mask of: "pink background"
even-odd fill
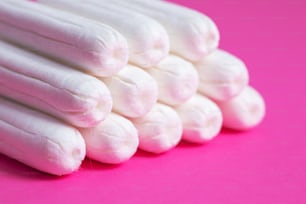
[[[181,144],[175,149],[163,155],[157,156],[139,152],[127,163],[117,166],[102,165],[88,160],[83,164],[79,172],[69,176],[58,178],[43,174],[1,155],[0,156],[0,203],[147,203],[198,203],[227,204],[258,204],[262,203],[285,204],[306,204],[306,198],[306,116],[306,14],[306,1],[302,0],[285,1],[279,0],[261,1],[223,0],[205,0],[191,1],[175,0],[177,2],[204,12],[215,20],[221,31],[221,48],[225,49],[242,58],[248,66],[251,76],[251,84],[263,93],[267,103],[267,116],[261,125],[249,132],[239,133],[225,131],[208,145],[198,146],[187,144]]]

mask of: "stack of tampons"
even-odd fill
[[[240,131],[249,129],[259,124],[265,115],[265,104],[260,94],[249,85],[249,77],[247,68],[241,60],[229,53],[218,48],[220,36],[216,25],[210,18],[196,11],[164,1],[128,0],[40,0],[36,1],[18,0],[0,0],[0,153],[15,159],[41,171],[56,175],[70,174],[78,169],[85,157],[104,163],[116,164],[124,162],[131,158],[138,149],[157,154],[163,153],[173,148],[182,140],[193,143],[206,143],[218,135],[222,127]]]

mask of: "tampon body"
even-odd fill
[[[192,98],[182,105],[175,107],[175,109],[180,117],[182,121],[183,125],[183,140],[194,143],[204,143],[209,141],[216,137],[220,131],[222,126],[222,114],[220,110],[216,104],[212,101],[206,97],[196,94]]]
[[[97,76],[110,76],[117,72],[124,67],[128,60],[128,48],[126,39],[119,33],[110,27],[79,16],[57,10],[34,2],[15,0],[0,0],[0,36],[8,40],[62,61]]]
[[[120,7],[124,7],[146,15],[153,18],[161,23],[165,28],[169,35],[170,43],[170,51],[191,61],[198,61],[210,53],[218,47],[220,35],[216,25],[211,19],[203,14],[191,9],[178,5],[169,2],[161,1],[132,0],[128,1],[124,0],[87,0],[90,2],[95,2],[101,4],[109,3]]]
[[[178,115],[171,107],[158,103],[154,105],[151,111],[144,116],[139,118],[131,119],[138,131],[139,139],[139,149],[149,152],[153,153],[158,154],[168,151],[173,148],[178,144],[181,139],[182,135],[182,124],[180,119]]]
[[[237,95],[246,87],[249,82],[249,76],[248,71],[245,65],[241,60],[229,53],[225,51],[218,49],[205,58],[199,62],[194,64],[199,74],[200,82],[199,88],[199,92],[209,97],[214,100],[219,101],[226,101]]]
[[[25,164],[41,171],[56,175],[62,175],[69,174],[77,170],[85,156],[85,143],[81,135],[78,130],[70,126],[64,124],[63,122],[44,114],[0,97],[0,153],[17,160]]]
[[[265,103],[263,98],[258,91],[253,88],[248,86],[237,96],[228,101],[218,102],[218,106],[219,106],[222,112],[224,120],[223,125],[224,127],[236,130],[247,130],[252,128],[258,125],[263,119],[265,115]]]
[[[90,76],[79,71],[47,59],[22,49],[9,44],[0,40],[0,94],[33,107],[41,110],[76,126],[83,127],[90,127],[95,125],[104,119],[110,112],[112,108],[112,100],[110,92],[103,82],[94,77]]]
[[[158,87],[156,82],[148,73],[141,69],[132,65],[128,65],[120,71],[115,75],[111,77],[103,79],[103,80],[110,90],[113,100],[113,111],[118,113],[124,116],[133,118],[142,116],[146,114],[152,107],[156,103],[158,96]]]
[[[111,113],[106,119],[96,126],[91,128],[84,128],[80,129],[85,141],[86,145],[86,156],[97,161],[105,163],[116,164],[126,161],[132,157],[136,151],[138,147],[139,142],[138,135],[137,131],[133,124],[127,119],[121,116],[114,113]]]
[[[166,30],[155,20],[139,13],[106,3],[104,4],[98,4],[90,1],[84,0],[38,0],[38,2],[74,13],[109,25],[120,32],[127,40],[130,51],[130,62],[138,66],[146,68],[155,65],[163,59],[169,52],[169,39]]]
[[[189,99],[196,93],[198,88],[199,80],[198,74],[194,66],[189,62],[181,58],[174,55],[169,55],[162,61],[157,65],[150,69],[147,69],[148,72],[157,82],[159,89],[159,94],[158,98],[160,102],[170,105],[177,105],[181,104],[185,102]]]

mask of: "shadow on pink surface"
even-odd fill
[[[124,165],[122,164],[107,164],[103,163],[87,158],[83,161],[83,162],[80,168],[82,171],[82,169],[92,171],[92,170],[97,171],[106,171],[110,170],[110,171],[115,169],[120,168],[121,165]]]
[[[51,180],[66,177],[70,175],[59,177],[44,173],[15,160],[8,157],[4,155],[0,154],[0,161],[1,165],[0,170],[0,177],[3,176],[15,177],[34,180],[36,179]],[[211,143],[215,143],[216,138],[211,141],[203,144],[197,144],[184,141],[181,141],[176,147],[169,151],[161,154],[156,154],[140,150],[137,151],[133,158],[138,159],[146,159],[148,163],[151,160],[157,160],[164,156],[168,154],[172,154],[172,152],[176,149],[179,151],[187,151],[188,149],[199,150],[205,151],[203,149],[210,147]],[[79,171],[85,170],[88,171],[111,171],[115,169],[121,168],[121,166],[130,161],[125,162],[121,164],[109,164],[101,163],[91,159],[87,158],[83,161]],[[221,132],[217,137],[249,137],[246,135],[249,131],[245,132],[241,131],[236,131],[224,128]],[[77,174],[78,172],[73,173]]]
[[[1,165],[0,170],[0,177],[13,177],[21,179],[34,180],[40,180],[42,179],[47,180],[51,180],[59,178],[36,170],[19,162],[4,155],[0,154],[0,161]]]

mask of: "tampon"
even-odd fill
[[[56,175],[62,175],[69,174],[77,170],[85,156],[85,144],[83,139],[78,130],[70,126],[64,124],[63,122],[34,110],[5,99],[0,97],[0,153],[17,160],[25,164],[41,171]]]
[[[200,83],[199,88],[199,92],[209,97],[214,100],[219,101],[226,101],[237,95],[246,87],[249,82],[249,76],[248,71],[243,61],[239,59],[231,54],[225,51],[218,49],[205,58],[199,62],[194,64],[199,73]]]
[[[38,0],[40,3],[60,9],[62,9],[103,23],[109,25],[120,32],[127,40],[130,51],[130,62],[138,66],[146,68],[155,65],[163,59],[169,53],[169,41],[167,31],[157,21],[145,15],[116,6],[107,3],[103,4],[99,4],[85,0]]]
[[[156,81],[151,77],[148,73],[141,69],[132,65],[128,65],[120,71],[115,75],[111,77],[103,79],[103,80],[108,87],[111,93],[113,100],[113,111],[127,117],[135,118],[136,117],[140,117],[144,115],[149,111],[156,102],[158,97],[158,89]]]
[[[95,125],[104,119],[110,112],[112,108],[112,100],[110,92],[103,82],[79,71],[47,59],[20,48],[14,46],[0,40],[0,94],[38,109],[42,111],[64,120],[73,125],[81,127],[90,127]]]
[[[91,128],[81,128],[80,131],[84,138],[86,145],[86,156],[97,161],[105,163],[116,164],[124,162],[131,158],[137,150],[139,141],[138,136],[137,130],[129,120],[115,113],[111,113],[106,119],[96,126]]]
[[[122,35],[110,27],[81,17],[54,9],[48,7],[34,2],[15,0],[0,0],[0,36],[10,41],[32,49],[41,53],[75,66],[83,71],[99,76],[109,76],[119,71],[127,63],[128,57],[128,48],[126,40]]]
[[[158,85],[159,93],[158,97],[159,101],[165,104],[172,105],[177,105],[181,104],[185,102],[189,99],[196,93],[198,88],[199,80],[198,74],[194,66],[189,62],[181,58],[174,55],[169,55],[157,65],[150,69],[147,69],[148,73],[154,78]]]
[[[239,95],[235,97],[228,101],[218,102],[218,106],[219,106],[222,112],[224,120],[223,125],[224,127],[236,130],[247,130],[252,128],[258,125],[263,119],[265,115],[265,103],[263,98],[258,91],[248,85]]]
[[[181,139],[182,133],[182,124],[180,119],[178,115],[171,107],[158,103],[153,106],[150,112],[149,112],[144,116],[139,118],[131,119],[138,131],[139,139],[139,149],[149,152],[157,154],[163,153],[173,148],[178,144]]]
[[[183,125],[183,140],[194,143],[204,143],[209,141],[216,137],[220,131],[222,126],[222,114],[220,110],[216,104],[212,101],[206,97],[196,94],[192,98],[182,105],[175,107],[175,109],[180,117],[182,121]]]
[[[153,18],[160,22],[165,28],[169,35],[170,43],[170,51],[191,61],[198,61],[210,53],[218,47],[220,35],[217,26],[210,18],[203,14],[194,10],[178,5],[169,2],[163,1],[130,0],[129,1],[123,0],[88,0],[89,2],[93,2],[101,4],[112,4],[116,6],[123,7],[143,14]]]

